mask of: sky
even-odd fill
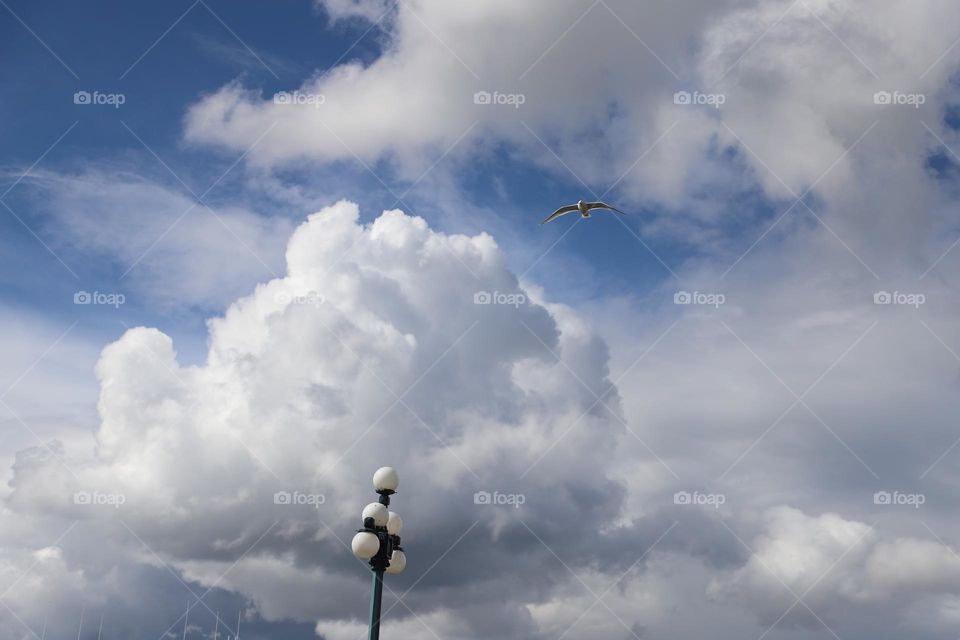
[[[390,464],[402,479],[391,506],[403,517],[407,569],[385,580],[383,637],[560,640],[693,638],[793,640],[956,637],[960,616],[960,393],[960,171],[960,8],[946,0],[483,0],[328,0],[45,3],[0,0],[0,349],[0,637],[18,640],[205,638],[363,640],[370,597],[370,570],[349,551],[376,468]],[[539,224],[553,209],[579,200],[608,202],[627,214],[600,211]]]

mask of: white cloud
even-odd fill
[[[263,284],[210,322],[210,352],[203,365],[182,366],[170,338],[156,329],[135,328],[104,349],[95,371],[101,386],[95,456],[54,446],[20,453],[7,503],[19,525],[3,535],[8,561],[29,567],[31,549],[14,555],[9,541],[25,532],[48,543],[75,518],[80,538],[56,553],[64,584],[83,584],[58,596],[38,577],[36,597],[64,598],[64,614],[73,617],[94,592],[102,603],[115,601],[143,564],[165,573],[161,559],[194,584],[240,594],[263,620],[316,622],[318,631],[336,636],[354,631],[366,596],[365,573],[343,545],[366,498],[370,469],[388,461],[402,470],[404,481],[395,503],[407,522],[413,571],[420,558],[437,558],[472,525],[476,527],[456,548],[457,563],[438,566],[409,598],[421,621],[398,607],[391,621],[414,636],[433,628],[485,638],[490,608],[513,607],[497,622],[518,638],[567,628],[592,604],[579,579],[601,594],[667,530],[673,518],[668,501],[678,482],[711,477],[726,467],[791,400],[746,348],[709,318],[687,318],[677,340],[666,339],[625,379],[610,375],[606,344],[574,309],[549,302],[545,291],[517,282],[491,236],[451,236],[431,230],[424,221],[393,210],[362,226],[356,204],[341,202],[311,216],[289,239],[286,275]],[[717,524],[676,513],[678,524],[645,561],[570,632],[571,638],[672,628],[676,598],[733,601],[769,624],[793,602],[774,574],[799,594],[840,558],[844,560],[807,599],[819,616],[841,616],[836,601],[903,611],[917,630],[925,624],[914,609],[922,592],[946,604],[957,586],[956,562],[941,544],[911,535],[887,538],[860,521],[780,507],[766,512],[750,558],[737,557],[737,542]],[[749,317],[734,308],[727,318],[801,392],[856,338],[868,301],[853,316],[808,309],[798,286],[786,306],[763,289],[728,291],[736,306],[764,310],[757,318],[793,313],[788,342],[741,325]],[[758,509],[785,495],[793,502],[823,502],[794,481],[815,474],[819,459],[868,477],[849,452],[823,432],[807,446],[823,448],[817,455],[796,455],[796,425],[821,428],[804,414],[785,423],[786,441],[775,435],[725,485],[735,528],[748,527]],[[849,381],[903,353],[865,349],[852,370],[833,373],[856,406],[884,380],[868,378],[854,394]],[[523,509],[473,505],[473,491],[523,492]],[[320,509],[274,505],[272,495],[279,490],[324,494]],[[651,342],[671,313],[659,313],[631,337],[635,349]],[[474,304],[477,290],[527,296],[520,305]],[[855,420],[837,427],[857,453],[870,441]],[[77,505],[76,491],[124,497],[121,505]],[[554,566],[536,579],[550,588],[515,600],[545,561]],[[116,539],[120,552],[91,553],[92,539]],[[737,483],[764,472],[767,491],[758,493]],[[826,395],[813,404],[827,416],[838,400]],[[923,378],[936,381],[943,373],[934,356]],[[729,619],[731,638],[750,626],[742,619]],[[473,612],[461,610],[462,589],[470,590]],[[801,611],[784,625],[812,623]],[[866,503],[869,491],[855,488],[851,494]],[[620,428],[619,415],[644,443]],[[703,600],[704,611],[727,615]],[[553,552],[581,576],[572,577]],[[606,391],[607,410],[595,402]],[[463,561],[478,570],[462,574]],[[542,456],[528,477],[521,473]]]
[[[95,457],[61,450],[58,456],[24,453],[16,466],[9,503],[26,522],[52,517],[81,520],[79,527],[128,540],[129,562],[168,562],[199,583],[243,592],[268,620],[321,618],[350,615],[335,602],[282,596],[279,584],[295,591],[347,581],[363,591],[363,573],[336,536],[349,536],[365,498],[372,469],[388,461],[401,469],[405,484],[396,502],[415,538],[435,532],[411,547],[411,566],[423,570],[432,546],[450,543],[477,521],[481,524],[467,546],[475,546],[506,522],[543,510],[552,519],[586,509],[602,519],[616,515],[619,493],[609,493],[602,463],[620,437],[586,393],[568,393],[569,379],[558,373],[551,350],[585,381],[607,388],[603,343],[570,310],[526,300],[515,305],[474,303],[477,291],[524,294],[490,236],[449,236],[430,230],[423,220],[389,210],[368,226],[358,224],[358,206],[343,201],[311,216],[293,235],[287,248],[287,275],[263,284],[211,322],[209,358],[202,366],[181,366],[170,338],[156,329],[134,328],[104,350],[95,370],[101,387]],[[474,490],[523,491],[533,513],[473,504]],[[584,412],[583,429],[567,436],[529,478],[519,476],[564,427]],[[319,510],[274,504],[273,494],[281,490],[320,493],[325,498]],[[63,561],[101,574],[107,567],[66,551]],[[76,504],[75,493],[118,498]],[[241,559],[222,582],[220,576],[235,560],[219,561],[223,554]],[[269,530],[267,537],[247,557],[241,554]],[[125,562],[99,559],[122,572]],[[578,494],[597,496],[586,508]]]
[[[11,307],[0,313],[0,332],[5,338],[4,359],[0,369],[0,399],[27,423],[27,428],[7,409],[3,409],[5,427],[0,434],[0,454],[8,455],[47,439],[69,440],[76,436],[77,423],[94,424],[97,384],[89,374],[102,346],[95,338],[90,336],[79,321],[47,318],[40,314]],[[88,442],[86,432],[80,439]]]
[[[803,601],[785,618],[787,625],[791,622],[817,626],[818,622],[803,603],[829,622],[851,616],[850,608],[877,605],[909,611],[910,606],[927,598],[935,598],[946,604],[952,601],[960,588],[960,561],[952,551],[936,541],[907,537],[883,542],[873,527],[865,523],[847,520],[836,514],[809,516],[796,509],[780,507],[766,512],[763,533],[752,544],[755,553],[745,565],[730,576],[714,580],[708,590],[712,597],[743,604],[757,613],[763,623],[769,625],[778,620],[800,597]]]
[[[150,303],[165,308],[222,308],[254,284],[282,268],[283,245],[294,225],[283,217],[267,217],[244,206],[221,203],[207,199],[202,203],[184,191],[136,173],[98,168],[76,173],[36,171],[25,184],[35,190],[29,194],[42,216],[44,230],[71,264],[93,255],[108,259],[122,277],[91,283],[129,292],[128,286],[139,294],[127,296],[130,302],[148,297]]]
[[[231,83],[193,105],[186,116],[185,136],[189,141],[245,149],[270,127],[274,127],[249,155],[254,162],[274,164],[306,157],[326,161],[359,157],[370,163],[382,157],[398,159],[402,166],[426,167],[470,131],[453,156],[478,145],[488,149],[501,139],[528,149],[532,157],[556,167],[554,159],[520,123],[532,125],[566,157],[582,156],[571,165],[587,179],[611,183],[664,129],[654,128],[648,115],[670,100],[677,81],[662,60],[679,60],[678,72],[687,64],[685,45],[727,3],[701,2],[651,11],[635,3],[597,4],[580,20],[588,6],[541,1],[519,3],[500,0],[456,7],[440,0],[401,2],[393,19],[381,24],[388,30],[389,42],[382,55],[368,66],[346,61],[329,72],[306,80],[297,90],[304,95],[323,96],[323,104],[276,104],[272,97]],[[522,107],[475,103],[474,93],[524,94]],[[342,15],[343,2],[324,4],[336,15]],[[376,13],[371,3],[360,3],[363,15]],[[611,138],[596,134],[599,128],[608,128]],[[564,34],[576,20],[577,29]],[[602,161],[613,151],[614,161]],[[618,113],[612,123],[607,114]]]
[[[324,9],[333,20],[340,20],[348,18],[361,18],[372,21],[382,17],[389,7],[387,0],[316,0],[316,4]]]
[[[490,151],[501,140],[523,149],[526,157],[577,182],[523,125],[530,126],[580,178],[601,192],[623,175],[620,187],[637,203],[657,202],[704,219],[715,219],[723,210],[703,193],[737,195],[751,186],[724,155],[734,148],[748,173],[773,198],[787,198],[810,187],[834,166],[819,186],[841,192],[859,165],[878,154],[915,154],[927,142],[917,116],[936,122],[945,84],[960,52],[951,48],[957,15],[945,1],[930,0],[907,10],[898,2],[805,2],[686,3],[682,7],[612,2],[589,6],[543,2],[484,2],[465,10],[440,0],[422,0],[400,4],[395,17],[382,24],[390,39],[381,56],[367,66],[350,61],[304,81],[298,92],[325,97],[322,106],[275,104],[271,98],[233,82],[199,101],[188,110],[184,133],[189,141],[245,150],[274,126],[250,154],[253,162],[272,165],[309,157],[320,161],[393,159],[412,178],[455,144],[453,157]],[[925,94],[922,110],[880,107],[872,100],[877,91]],[[720,110],[673,104],[677,91],[723,94],[725,101]],[[522,108],[473,104],[477,90],[525,95]],[[325,3],[333,15],[377,13],[374,3]],[[885,135],[868,137],[859,151],[845,158],[844,153],[877,120]]]

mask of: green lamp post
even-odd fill
[[[378,501],[368,504],[362,511],[363,528],[358,530],[351,543],[353,553],[361,560],[368,561],[373,573],[372,594],[368,640],[379,640],[383,578],[384,574],[399,574],[404,570],[406,563],[405,555],[401,547],[399,534],[402,527],[402,521],[399,515],[388,510],[391,495],[395,493],[399,483],[397,471],[391,467],[380,467],[373,476],[374,489],[379,496]]]

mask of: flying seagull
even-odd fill
[[[623,215],[627,214],[612,206],[603,202],[585,202],[581,200],[575,204],[564,206],[559,208],[540,223],[545,224],[561,216],[571,212],[578,211],[583,218],[587,218],[591,217],[590,211],[594,209],[607,209]]]

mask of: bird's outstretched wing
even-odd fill
[[[575,205],[570,205],[559,208],[542,221],[541,224],[545,224],[567,213],[578,210],[578,206],[574,204]]]
[[[595,209],[599,208],[612,210],[623,215],[627,215],[626,213],[610,205],[603,202],[591,202],[586,204],[588,209]]]

